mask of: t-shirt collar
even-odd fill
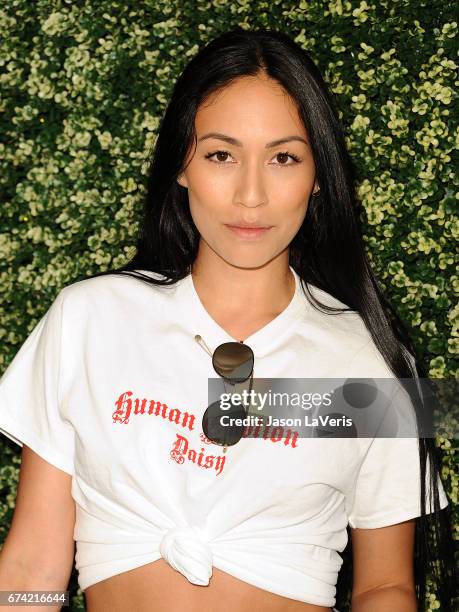
[[[276,341],[281,340],[284,334],[288,332],[306,305],[302,294],[301,279],[294,269],[289,265],[295,279],[295,292],[290,302],[282,312],[261,328],[245,338],[234,338],[227,332],[212,318],[203,305],[195,288],[191,273],[178,282],[177,293],[178,300],[182,308],[182,313],[192,335],[199,334],[213,352],[220,343],[243,340],[245,344],[249,345],[257,356],[261,356],[269,350]]]

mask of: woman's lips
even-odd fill
[[[234,234],[242,238],[248,239],[252,239],[261,237],[265,235],[272,227],[260,228],[255,228],[241,227],[226,225]]]

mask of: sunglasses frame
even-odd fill
[[[244,382],[250,379],[250,392],[252,388],[254,367],[254,353],[250,346],[244,344],[243,341],[230,341],[221,344],[212,352],[212,364],[215,371],[223,381],[224,387],[226,381],[230,384],[236,384]],[[246,352],[250,356],[251,364],[250,373],[244,377],[227,377],[222,374],[223,370],[228,369],[232,366],[234,372],[238,367],[241,368],[247,360],[246,357],[242,363],[238,363],[234,361],[234,355],[231,355],[231,351],[235,352],[240,345],[244,346]],[[210,436],[206,432],[207,428],[205,422],[209,419],[208,410],[219,402],[215,402],[208,406],[202,418],[202,425],[203,431],[207,438],[213,443],[223,447],[223,452],[226,452],[228,446],[233,446],[239,442],[242,436],[242,429],[240,437],[235,442],[229,443],[223,443]],[[222,350],[222,347],[227,347],[229,355],[224,355],[224,361],[230,362],[218,367],[216,365],[216,360],[215,356]],[[244,414],[247,415],[245,407],[243,406]]]

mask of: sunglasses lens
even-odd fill
[[[216,372],[223,378],[233,383],[238,383],[243,382],[251,376],[254,364],[254,354],[251,348],[243,343],[233,342],[229,342],[219,345],[214,352],[212,360],[213,366]]]
[[[218,444],[228,446],[234,445],[241,439],[244,429],[243,425],[234,425],[226,418],[221,422],[222,417],[237,418],[242,419],[246,417],[246,413],[243,407],[238,405],[231,405],[229,409],[222,409],[220,405],[220,401],[215,401],[206,410],[204,414],[202,423],[203,431],[207,438]]]

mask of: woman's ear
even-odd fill
[[[176,179],[179,184],[180,185],[185,188],[188,188],[188,185],[184,174],[182,171],[177,177],[177,179]]]

